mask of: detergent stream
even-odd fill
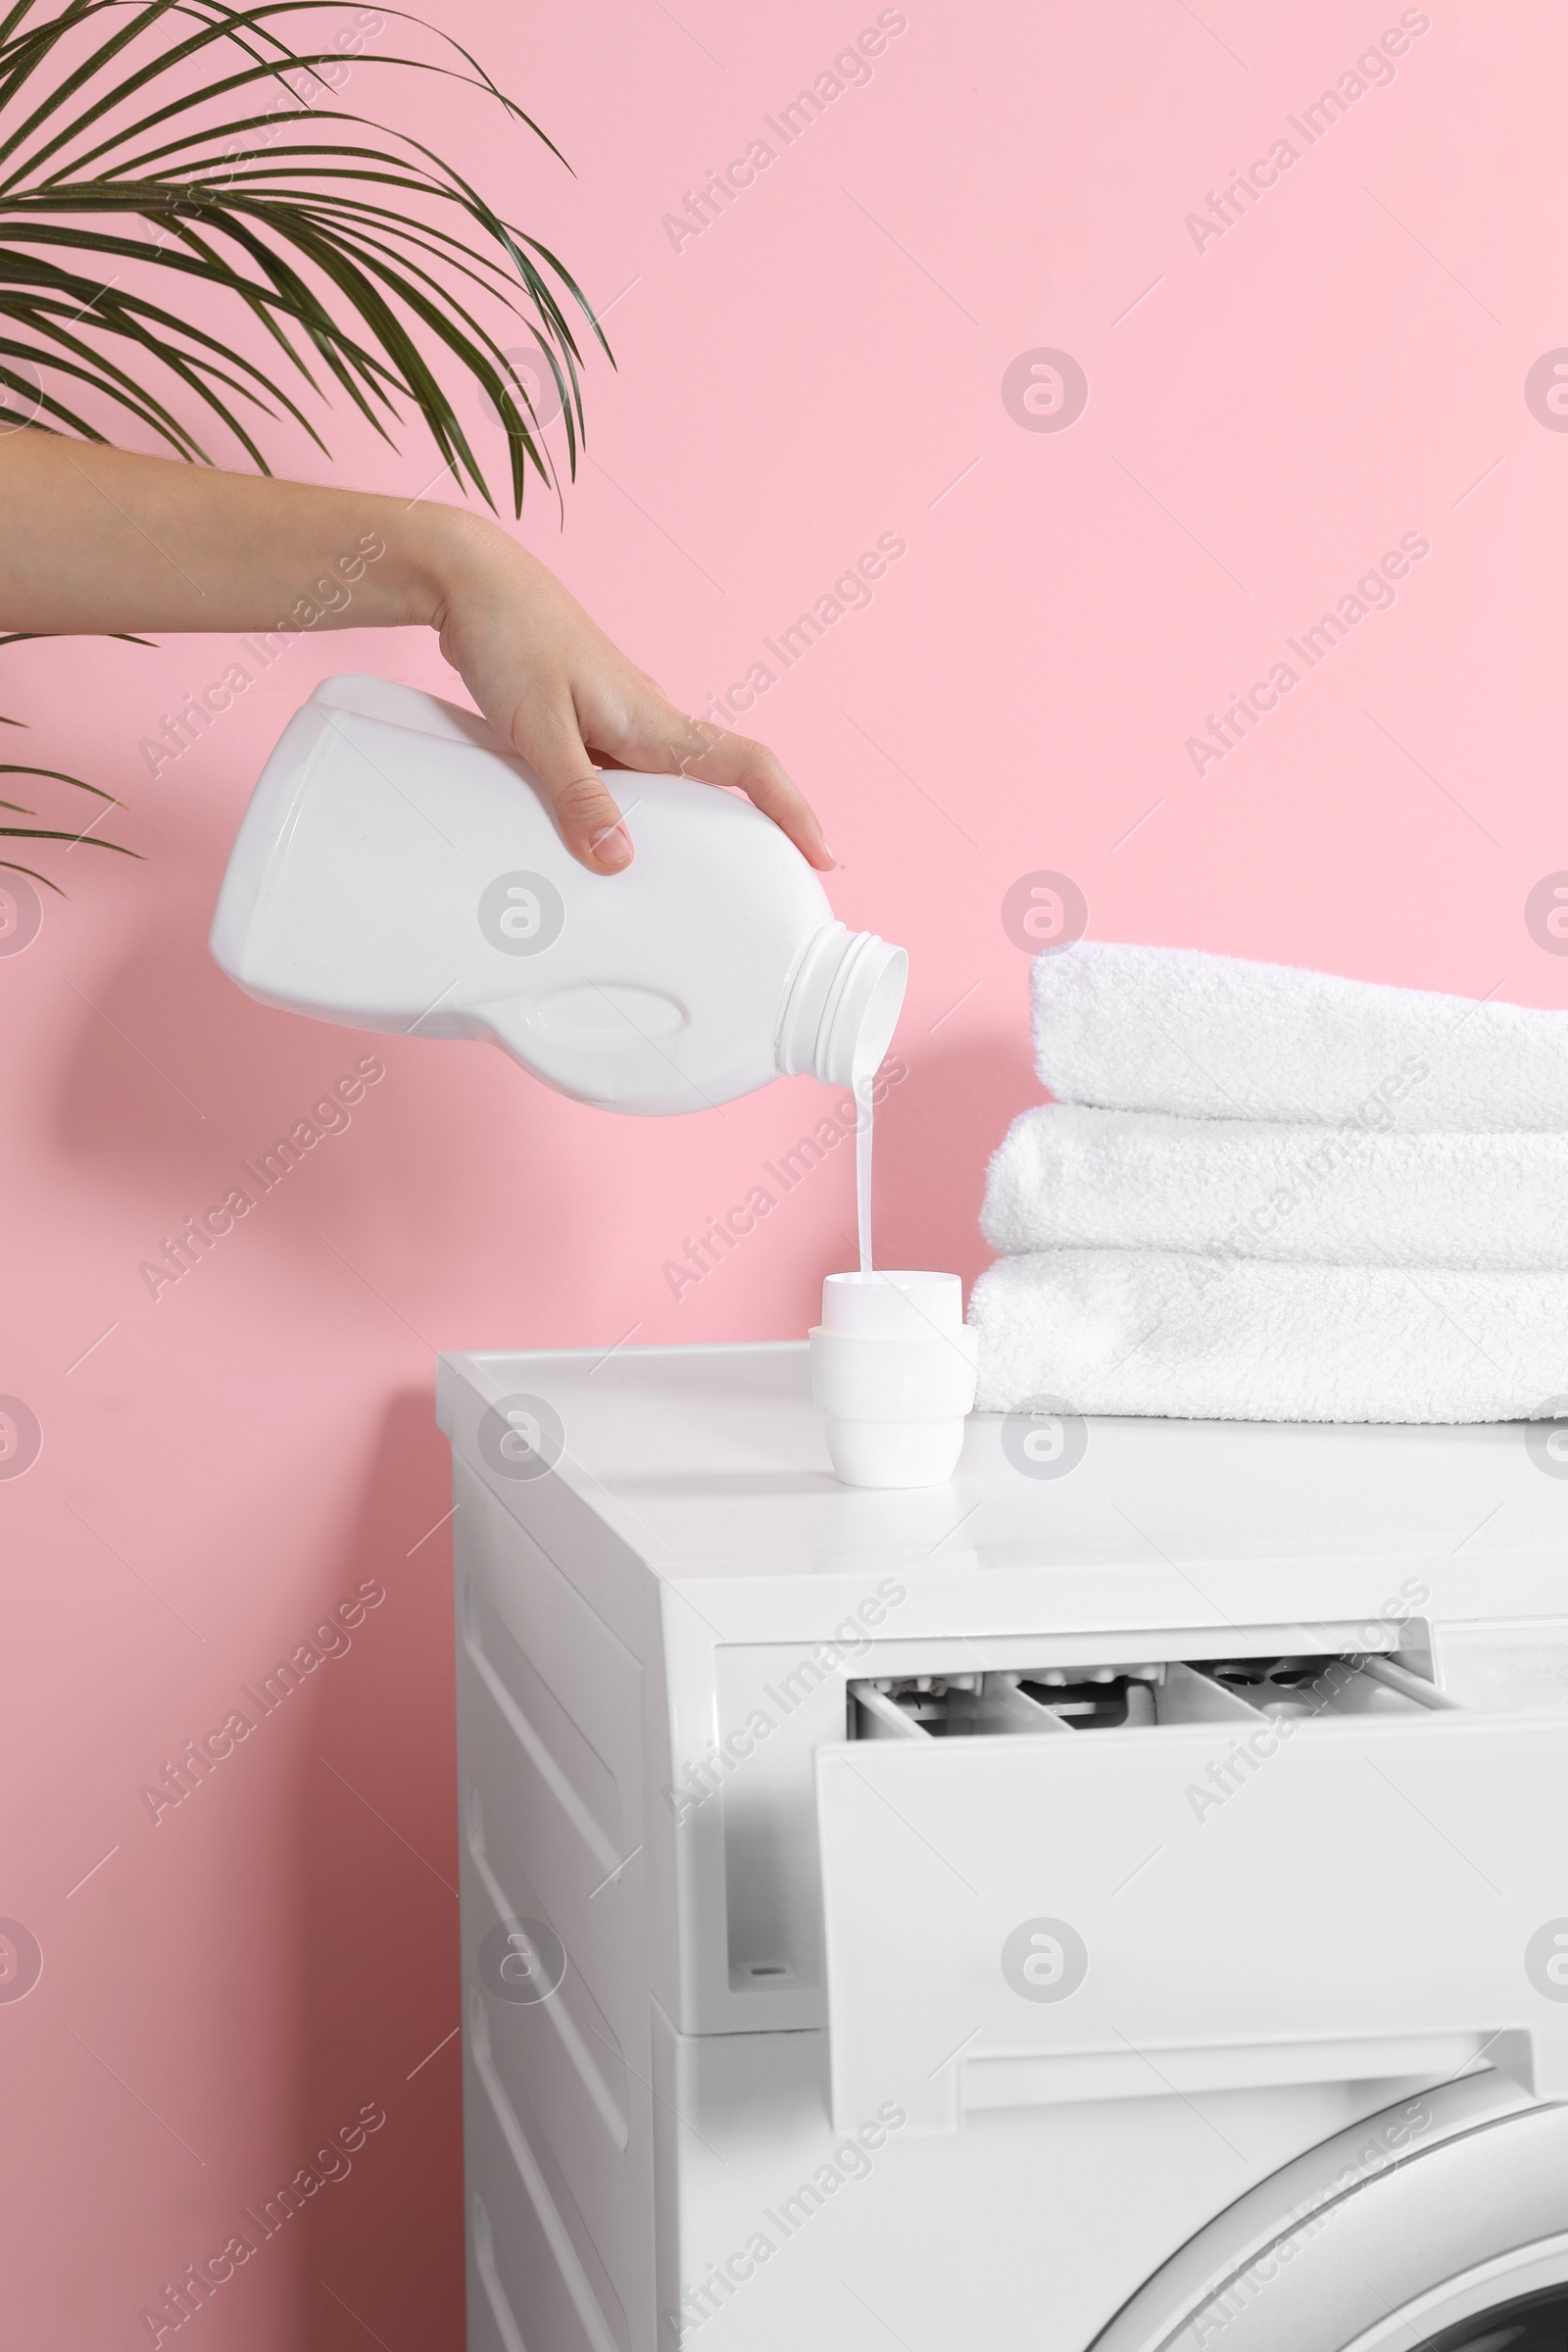
[[[872,1243],[872,1165],[873,1110],[872,1086],[874,1074],[856,1073],[854,1090],[857,1106],[857,1194],[859,1271],[868,1275],[873,1269]]]

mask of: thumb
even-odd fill
[[[535,731],[524,749],[553,807],[561,833],[570,854],[590,871],[607,874],[619,871],[631,862],[634,852],[616,804],[584,746],[575,719],[568,710]]]

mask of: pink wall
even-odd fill
[[[542,497],[522,529],[630,652],[693,709],[733,680],[884,531],[907,543],[874,594],[770,688],[755,722],[815,798],[842,858],[835,907],[912,950],[903,1082],[882,1124],[880,1247],[888,1261],[978,1269],[976,1211],[986,1154],[1034,1089],[1025,1040],[1025,959],[999,911],[1018,876],[1051,868],[1077,880],[1097,937],[1165,941],[1538,1004],[1568,1002],[1568,970],[1526,932],[1526,893],[1568,859],[1560,759],[1566,418],[1526,406],[1526,370],[1568,338],[1562,302],[1560,112],[1568,30],[1558,11],[1221,0],[973,10],[907,0],[906,28],[790,147],[765,125],[878,12],[817,0],[767,12],[715,1],[521,13],[466,0],[447,19],[539,116],[576,165],[575,181],[450,93],[422,97],[417,126],[452,143],[607,304],[620,369],[590,374],[591,456],[559,528]],[[394,1042],[353,1121],[156,1304],[136,1267],[365,1052],[366,1040],[251,1005],[208,962],[203,941],[229,838],[266,749],[317,677],[356,664],[448,691],[433,644],[415,636],[304,644],[157,783],[135,753],[150,722],[232,657],[222,643],[58,644],[5,654],[0,706],[29,720],[37,757],[121,791],[139,864],[74,852],[33,944],[0,961],[6,1263],[0,1383],[37,1414],[42,1455],[0,1493],[5,1826],[0,1910],[38,1939],[42,1979],[0,2012],[0,2098],[8,2127],[6,2346],[145,2343],[138,2314],[368,2102],[386,2122],[196,2326],[227,2352],[454,2345],[461,2300],[457,2041],[457,1984],[445,1462],[429,1409],[435,1348],[798,1335],[851,1241],[852,1170],[841,1153],[677,1303],[661,1267],[820,1113],[815,1087],[796,1080],[710,1117],[624,1125],[554,1099],[487,1049]],[[197,1794],[154,1823],[137,1791],[365,1581],[386,1597]],[[1410,532],[1431,550],[1313,670],[1285,649]],[[1068,430],[1029,430],[1003,399],[1008,369],[1043,347],[1077,360],[1090,396]],[[1197,772],[1186,740],[1282,659],[1302,674],[1248,740]],[[675,247],[662,216],[760,135],[780,152],[721,219]],[[1313,144],[1289,123],[1385,32],[1429,24]],[[1186,218],[1283,136],[1299,157],[1224,233],[1195,235]],[[343,422],[333,432],[341,477],[417,491],[433,468],[422,446],[393,460]]]

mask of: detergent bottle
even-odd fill
[[[683,1112],[724,1103],[783,1074],[809,1072],[832,1086],[863,1090],[887,1050],[902,1006],[907,964],[904,950],[836,921],[817,877],[783,832],[747,802],[678,775],[616,774],[615,789],[636,858],[620,874],[592,875],[567,854],[534,774],[478,716],[422,692],[353,674],[326,680],[290,721],[258,781],[227,863],[210,940],[217,962],[252,998],[322,1019],[419,1038],[490,1038],[550,1086],[583,1102],[638,1115]]]

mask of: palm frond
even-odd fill
[[[19,0],[0,24],[0,379],[23,401],[37,370],[39,422],[99,438],[83,410],[84,393],[152,428],[176,456],[210,458],[188,415],[171,405],[181,386],[259,466],[267,464],[256,436],[262,416],[316,429],[277,374],[224,346],[141,287],[187,280],[229,297],[262,325],[308,400],[329,380],[387,438],[412,410],[461,486],[495,502],[449,387],[451,370],[480,389],[506,435],[515,513],[528,477],[556,478],[528,391],[495,332],[501,319],[523,321],[560,392],[568,470],[574,473],[582,436],[582,327],[610,353],[586,296],[557,256],[498,214],[470,180],[422,141],[337,105],[304,106],[299,88],[343,71],[341,51],[292,44],[293,20],[318,14],[319,0],[265,0],[243,9],[220,0],[74,0],[41,15],[36,0]],[[450,64],[404,52],[376,57],[377,66],[442,76],[481,93],[557,155],[545,133],[456,42],[445,42]],[[148,384],[149,360],[172,378],[167,399]]]
[[[467,177],[418,138],[328,100],[342,84],[344,54],[309,40],[323,0],[0,0],[0,381],[10,409],[42,429],[102,441],[117,419],[133,422],[185,462],[214,463],[216,432],[264,472],[269,425],[302,430],[324,451],[319,412],[336,392],[389,443],[416,420],[462,491],[495,504],[482,458],[461,416],[455,385],[477,387],[505,436],[513,511],[520,514],[529,476],[561,495],[561,481],[526,384],[500,338],[522,327],[558,393],[568,475],[574,476],[585,431],[580,369],[590,339],[614,363],[593,308],[557,254],[499,214]],[[438,76],[475,93],[564,164],[544,130],[457,41],[440,34],[437,55],[376,52],[376,67]],[[225,298],[263,340],[255,359],[191,318],[196,292]],[[0,774],[29,774],[112,797],[57,769],[0,766]],[[0,826],[0,838],[87,839],[39,827]],[[415,15],[380,8],[382,22],[429,31]]]
[[[24,763],[0,763],[0,775],[28,775],[55,780],[88,792],[114,805],[121,805],[116,796],[65,772]],[[15,808],[17,805],[8,803],[4,805]],[[24,808],[21,813],[32,813]]]

